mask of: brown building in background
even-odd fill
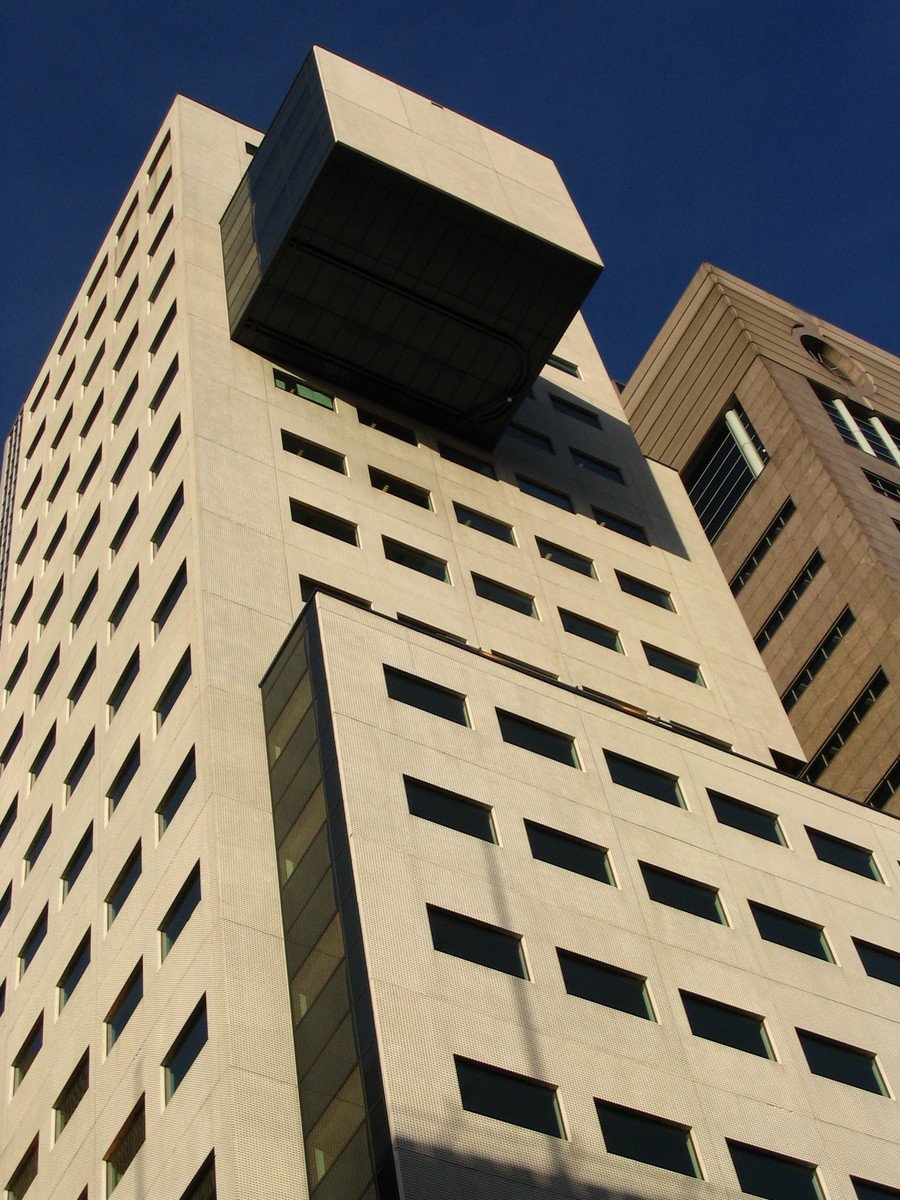
[[[703,264],[634,373],[623,394],[623,405],[645,454],[679,471],[808,758],[800,777],[900,816],[900,708],[897,685],[900,671],[900,367],[897,358],[714,267]]]

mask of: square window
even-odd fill
[[[797,1028],[797,1035],[811,1072],[815,1074],[884,1096],[889,1095],[874,1053]]]
[[[595,1105],[607,1152],[697,1178],[702,1176],[689,1127],[635,1110],[595,1099]]]
[[[644,977],[592,959],[557,948],[560,967],[567,993],[571,995],[651,1021],[656,1021]]]
[[[186,926],[201,900],[201,881],[199,863],[197,863],[182,886],[162,921],[159,929],[161,937],[161,959],[165,959]]]
[[[451,582],[446,561],[413,547],[384,536],[382,538],[385,559],[445,583]]]
[[[121,1035],[143,998],[143,982],[142,961],[140,959],[114,1002],[105,1019],[106,1033],[106,1049],[108,1054]]]
[[[468,918],[428,904],[427,910],[433,945],[436,950],[525,980],[530,978],[523,953],[521,936],[495,926]]]
[[[593,561],[589,558],[538,537],[536,542],[539,553],[542,559],[556,563],[566,568],[591,578],[596,578],[596,574]]]
[[[786,845],[777,815],[711,789],[706,789],[717,821],[721,823],[748,833],[756,837],[781,845]]]
[[[614,880],[609,863],[607,850],[594,843],[527,820],[524,823],[532,855],[535,859],[613,886]]]
[[[647,795],[677,807],[685,807],[683,796],[676,776],[610,751],[604,750],[604,756],[613,782],[621,786]]]
[[[191,1015],[163,1061],[164,1083],[164,1092],[166,1104],[170,1101],[208,1040],[208,1033],[206,999],[205,994]]]
[[[682,990],[680,994],[691,1031],[696,1036],[770,1059],[775,1057],[767,1034],[763,1017]]]
[[[456,692],[415,676],[384,666],[384,672],[388,696],[392,699],[464,726],[469,726],[465,697]]]
[[[592,642],[604,648],[619,653],[624,653],[618,632],[613,629],[573,612],[560,608],[559,613],[561,623],[565,631],[573,635]]]
[[[525,749],[531,752],[581,770],[574,738],[544,725],[498,709],[496,710],[501,736],[505,742]]]
[[[59,996],[59,1011],[62,1012],[91,963],[91,933],[89,929],[82,939],[65,969],[57,984]]]
[[[882,883],[884,882],[870,850],[807,826],[806,830],[815,854],[820,860],[837,866],[843,869]]]
[[[495,518],[472,509],[454,501],[454,508],[458,522],[496,539],[512,545],[516,545],[513,527]]]
[[[491,843],[498,842],[490,808],[458,794],[412,778],[403,776],[409,812],[413,815]]]
[[[824,1200],[824,1194],[819,1183],[816,1165],[807,1163],[727,1139],[728,1147],[741,1189],[745,1193],[771,1200]]]
[[[830,962],[834,961],[822,926],[784,912],[750,901],[749,905],[760,935],[764,939],[814,957]]]
[[[454,1055],[454,1060],[463,1108],[472,1112],[562,1139],[566,1137],[555,1086]]]
[[[638,863],[650,898],[656,902],[670,906],[722,925],[727,925],[717,889],[684,876],[669,872],[645,863]]]
[[[475,593],[480,597],[513,610],[529,617],[537,619],[537,610],[532,596],[494,580],[489,579],[473,572],[472,579]]]

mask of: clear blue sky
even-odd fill
[[[607,265],[585,311],[611,373],[626,380],[700,262],[705,258],[871,341],[897,352],[900,124],[897,49],[900,39],[899,0],[798,3],[794,0],[481,0],[256,0],[156,0],[152,3],[57,0],[16,4],[5,0],[0,37],[3,138],[0,424],[5,431],[35,377],[119,203],[175,93],[179,91],[264,130],[313,41],[319,43],[554,157]]]

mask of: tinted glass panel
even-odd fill
[[[450,690],[414,676],[385,667],[385,678],[388,695],[395,700],[465,726],[469,724],[464,697]]]
[[[196,778],[195,752],[193,746],[165,793],[157,809],[160,837],[165,831],[183,802]]]
[[[430,494],[427,489],[418,486],[408,481],[395,477],[370,466],[369,471],[371,485],[376,489],[397,497],[417,506],[427,509],[431,508]]]
[[[570,512],[575,512],[571,499],[566,495],[540,482],[516,475],[516,479],[519,487],[522,492]]]
[[[531,850],[534,858],[582,875],[610,884],[614,882],[608,862],[607,851],[598,845],[560,832],[545,826],[525,821],[525,826]]]
[[[762,938],[812,956],[828,961],[833,961],[822,927],[792,915],[750,901],[750,908]]]
[[[567,632],[595,643],[607,649],[622,653],[622,648],[618,632],[611,628],[579,615],[559,608],[560,621]]]
[[[167,955],[186,926],[201,900],[201,877],[198,863],[194,868],[173,902],[160,927],[163,958]]]
[[[142,866],[140,844],[133,852],[107,898],[108,922],[111,925],[122,908],[141,875]]]
[[[346,466],[344,456],[338,452],[314,442],[308,440],[282,429],[281,434],[282,445],[284,450],[299,457],[303,457],[317,464],[339,473],[346,474]]]
[[[622,591],[667,610],[674,611],[674,605],[669,592],[638,578],[616,571],[615,573],[620,587]]]
[[[114,1004],[106,1019],[107,1033],[107,1051],[111,1050],[138,1006],[142,1000],[143,990],[142,962],[139,962],[137,967],[125,985]]]
[[[648,893],[654,901],[668,905],[720,924],[726,924],[716,889],[679,875],[664,871],[641,862],[640,867]]]
[[[900,1190],[886,1186],[854,1178],[851,1180],[858,1200],[900,1200]]]
[[[457,519],[459,523],[475,529],[483,533],[510,544],[515,544],[512,527],[501,521],[455,502],[454,507]]]
[[[853,940],[862,963],[867,974],[872,977],[900,986],[900,955],[888,949],[854,938]]]
[[[648,536],[644,528],[636,523],[602,509],[593,506],[592,511],[595,519],[600,526],[607,528],[622,535],[645,544],[650,544]]]
[[[613,783],[648,795],[673,805],[684,807],[684,803],[677,777],[609,751],[603,751]]]
[[[92,853],[93,847],[93,823],[91,823],[83,836],[65,869],[62,878],[63,894],[64,898],[68,895],[87,863]]]
[[[700,1177],[699,1167],[694,1152],[689,1128],[637,1111],[595,1100],[598,1117],[607,1151],[619,1155],[694,1177]]]
[[[823,1200],[823,1194],[819,1186],[815,1165],[787,1158],[753,1147],[729,1141],[728,1147],[742,1191],[751,1195],[763,1197],[767,1200]]]
[[[167,1102],[172,1097],[208,1040],[206,1003],[205,995],[201,1003],[191,1016],[163,1062],[165,1077],[165,1093]]]
[[[384,536],[382,539],[385,558],[391,561],[443,582],[449,583],[449,575],[446,562],[437,557]]]
[[[506,742],[573,767],[580,768],[573,738],[557,731],[514,715],[496,710],[502,738]]]
[[[776,815],[708,788],[708,794],[717,820],[721,823],[746,832],[752,835],[781,845],[785,844]]]
[[[589,577],[596,578],[594,567],[592,560],[575,552],[540,538],[536,538],[536,542],[540,555],[544,559],[558,564]]]
[[[60,1011],[65,1006],[90,964],[91,958],[91,937],[89,931],[80,944],[61,977],[58,986],[60,995],[59,1000]]]
[[[492,464],[467,452],[438,442],[438,450],[442,458],[492,479],[497,479],[495,470]]]
[[[428,906],[428,916],[434,946],[436,950],[512,975],[525,979],[529,978],[524,959],[520,936],[494,926],[474,921],[443,909]]]
[[[358,545],[357,529],[356,525],[333,514],[291,499],[290,506],[292,520],[300,525],[353,545]]]
[[[583,452],[570,448],[573,459],[578,469],[587,471],[620,484],[624,484],[624,480],[620,469],[615,465],[596,458]]]
[[[686,992],[681,991],[681,997],[691,1030],[696,1036],[734,1047],[762,1057],[773,1058],[771,1048],[762,1017]]]
[[[561,1115],[556,1098],[556,1089],[549,1085],[462,1058],[454,1058],[462,1103],[466,1110],[560,1138],[565,1138]]]
[[[817,857],[821,860],[835,865],[844,869],[883,883],[870,850],[842,840],[806,826],[809,838]]]
[[[472,578],[475,592],[478,596],[533,618],[537,616],[534,600],[531,596],[498,582],[473,573]]]
[[[655,1020],[644,977],[562,950],[557,950],[560,966],[567,992],[572,995],[649,1020]]]
[[[600,428],[600,423],[596,414],[551,393],[550,398],[553,409],[569,417],[596,428]]]
[[[798,1029],[797,1035],[812,1073],[839,1081],[855,1087],[882,1095],[888,1095],[873,1053]]]
[[[706,686],[699,665],[663,649],[648,644],[642,643],[648,663],[653,667],[700,686]]]
[[[357,414],[360,423],[415,446],[418,442],[415,433],[406,426],[368,410],[358,409]]]
[[[490,809],[462,796],[405,776],[404,781],[409,810],[413,815],[481,839],[488,842],[497,842]]]

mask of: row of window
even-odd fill
[[[570,496],[554,487],[524,475],[516,474],[514,480],[520,491],[570,513],[577,511]],[[364,408],[356,408],[357,418],[363,424],[415,446],[419,444],[417,435],[410,427]],[[651,544],[646,530],[642,525],[592,504],[591,511],[598,524],[639,542]],[[312,389],[300,380],[276,370],[274,374],[275,387],[335,411],[335,396]],[[470,452],[439,443],[437,448],[442,457],[488,478],[498,479],[493,463]],[[619,472],[617,468],[581,451],[572,450],[578,468],[609,478],[609,471]],[[556,409],[572,415],[568,408],[592,417],[590,411],[553,396],[552,401]],[[326,458],[337,454],[325,448]]]
[[[454,1054],[454,1064],[462,1105],[467,1111],[561,1139],[568,1137],[557,1086]],[[595,1097],[594,1105],[606,1152],[699,1179],[705,1178],[693,1132],[689,1126]],[[772,1200],[825,1200],[817,1165],[728,1138],[725,1142],[742,1192]],[[900,1196],[895,1189],[855,1177],[851,1179],[858,1200],[889,1200]]]

